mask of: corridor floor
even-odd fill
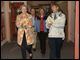
[[[1,59],[22,59],[21,50],[20,46],[16,43],[16,40],[14,40],[10,43],[8,43],[8,42],[1,47]],[[64,41],[63,44],[63,46],[61,50],[61,59],[74,59],[74,43],[70,42],[68,42]],[[46,52],[45,57],[42,57],[40,50],[40,45],[39,41],[37,41],[36,50],[37,51],[33,51],[33,59],[49,59],[49,54],[50,50],[49,45],[47,40],[46,44]],[[27,56],[27,59],[29,59],[29,54],[30,53],[26,52]],[[27,51],[27,50],[26,49],[26,51]]]

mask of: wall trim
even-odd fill
[[[5,38],[1,43],[1,48],[7,41]]]

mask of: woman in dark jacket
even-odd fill
[[[39,37],[40,43],[40,47],[42,55],[43,56],[45,56],[46,48],[46,42],[47,30],[45,24],[46,26],[45,20],[46,22],[47,16],[43,13],[46,11],[42,8],[39,9],[40,16],[39,14],[36,18],[34,29],[34,31],[35,35],[37,31]]]

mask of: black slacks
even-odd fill
[[[24,59],[26,59],[26,49],[27,47],[27,51],[30,53],[28,54],[32,53],[32,45],[27,45],[26,37],[25,32],[24,30],[24,34],[22,43],[21,47],[22,57]]]
[[[50,48],[50,52],[49,59],[55,59],[55,57],[58,59],[60,59],[61,55],[61,48],[62,42],[62,38],[48,38]]]
[[[45,54],[46,50],[46,39],[47,33],[46,33],[43,31],[39,32],[38,34],[40,42],[40,47],[42,55],[43,54]]]

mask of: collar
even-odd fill
[[[43,18],[44,18],[44,14],[43,17],[41,17],[41,16],[40,14],[40,18]]]
[[[57,12],[56,15],[56,17],[61,13],[59,12]],[[53,19],[55,14],[53,13],[52,13],[52,15],[51,13],[52,17]]]
[[[60,12],[57,12],[56,15],[57,16]],[[53,15],[55,15],[54,12]]]

